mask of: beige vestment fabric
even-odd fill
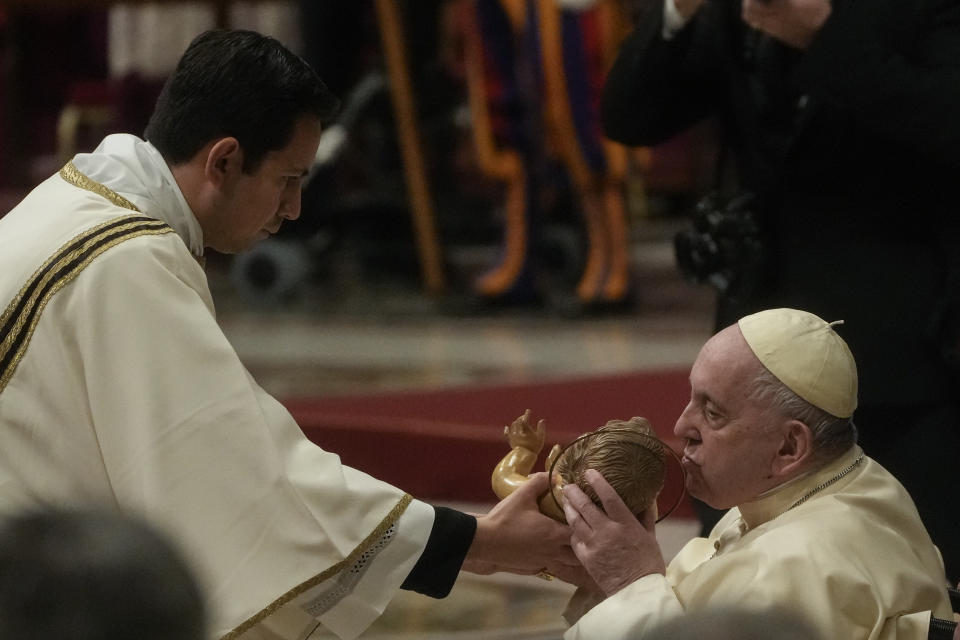
[[[668,619],[710,607],[735,606],[761,609],[778,606],[798,614],[817,628],[824,639],[926,640],[931,609],[936,617],[951,618],[942,562],[918,516],[912,500],[895,478],[867,456],[849,472],[792,509],[791,505],[816,488],[852,466],[862,451],[856,447],[818,473],[792,482],[755,501],[730,510],[716,526],[708,539],[697,538],[688,543],[668,565],[666,576],[647,575],[597,605],[565,633],[565,640],[602,640],[636,638]]]
[[[51,176],[0,222],[0,332],[0,394],[0,513],[37,504],[77,506],[94,503],[142,514],[176,537],[194,563],[211,603],[214,637],[299,638],[320,622],[344,638],[356,637],[382,611],[423,551],[433,523],[433,508],[376,479],[341,464],[338,457],[310,443],[284,407],[255,384],[218,326],[204,271],[188,247],[202,248],[199,227],[155,148],[132,136],[109,136],[96,153],[76,157],[76,166],[121,189],[113,192],[86,180],[83,170]],[[258,623],[283,605],[285,610],[267,621],[279,635]],[[85,248],[68,246],[78,236],[86,239]]]

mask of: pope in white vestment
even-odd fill
[[[792,309],[771,309],[747,316],[713,336],[704,346],[690,371],[691,396],[673,431],[686,441],[682,461],[689,491],[715,508],[730,508],[708,537],[692,539],[666,567],[650,523],[641,526],[598,475],[588,479],[604,501],[601,513],[575,485],[564,487],[565,513],[572,530],[572,547],[596,583],[603,598],[566,632],[565,640],[625,640],[639,637],[668,620],[714,608],[781,609],[808,622],[826,640],[926,640],[931,617],[952,619],[943,564],[906,489],[857,445],[853,421],[858,385],[855,360],[834,326],[811,313]]]
[[[435,519],[434,508],[389,485],[340,464],[339,457],[310,444],[287,411],[252,380],[218,326],[205,274],[197,259],[203,248],[200,228],[163,158],[152,145],[128,134],[108,136],[94,153],[79,155],[0,220],[0,505],[0,513],[37,505],[109,505],[143,514],[181,541],[197,570],[211,602],[214,638],[304,638],[319,622],[344,638],[355,637],[380,613],[422,554]]]
[[[780,607],[802,615],[825,639],[926,640],[930,616],[952,619],[941,559],[921,522],[910,497],[894,477],[856,447],[843,457],[812,476],[803,478],[753,502],[729,510],[708,537],[691,540],[670,563],[665,576],[648,574],[589,610],[564,636],[566,640],[638,638],[664,621],[694,611],[717,607],[743,607],[761,610]],[[794,508],[789,508],[804,495],[848,469],[844,476]]]

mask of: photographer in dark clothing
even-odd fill
[[[679,262],[693,279],[712,283],[719,289],[716,328],[757,310],[782,306],[807,309],[829,320],[845,320],[841,332],[860,361],[859,439],[866,452],[892,471],[911,493],[954,581],[960,576],[960,540],[953,526],[960,500],[953,488],[953,471],[960,456],[960,422],[958,370],[946,355],[956,352],[960,304],[960,251],[956,250],[959,206],[950,186],[960,173],[960,5],[953,0],[654,0],[624,44],[606,83],[603,115],[607,136],[632,145],[655,145],[711,116],[716,117],[723,148],[717,187],[730,199],[752,194],[749,222],[759,228],[762,262],[736,242],[744,234],[733,230],[718,247],[707,236],[718,226],[701,223],[696,234],[681,238]],[[704,513],[702,520],[709,529],[712,514]]]

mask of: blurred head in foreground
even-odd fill
[[[47,510],[24,513],[0,521],[0,637],[21,640],[204,640],[206,635],[205,612],[200,590],[184,559],[165,537],[140,520],[112,512]]]

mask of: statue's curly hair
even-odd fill
[[[554,472],[559,474],[565,483],[576,483],[598,507],[603,508],[600,499],[584,477],[584,472],[591,468],[600,472],[634,514],[638,516],[651,505],[664,484],[666,466],[664,445],[657,437],[649,421],[641,417],[634,417],[628,420],[611,420],[594,432],[578,439],[565,449],[554,465]]]

